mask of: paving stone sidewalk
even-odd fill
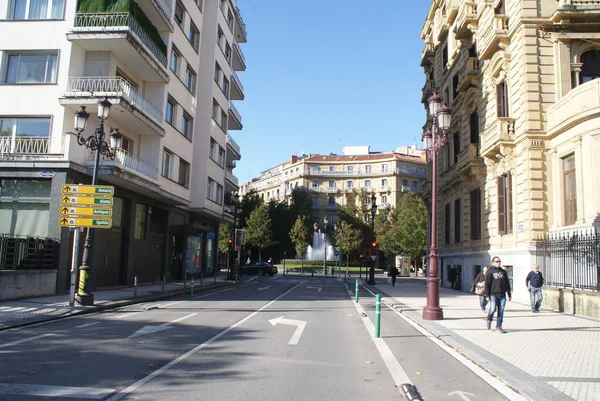
[[[422,310],[426,303],[426,288],[424,278],[399,278],[394,288],[384,280],[378,281],[376,287],[384,296],[384,300],[450,345],[457,349],[506,383],[519,390],[522,394],[535,401],[561,400],[600,401],[600,320],[565,314],[543,309],[540,313],[532,314],[530,306],[513,302],[507,302],[503,326],[507,333],[503,334],[485,328],[486,313],[481,312],[476,294],[442,288],[440,294],[440,305],[443,309],[444,321],[422,321]]]

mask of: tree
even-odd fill
[[[290,239],[294,245],[296,253],[301,255],[301,272],[303,268],[304,255],[308,246],[308,242],[309,230],[306,224],[306,220],[304,216],[298,216],[289,234]]]
[[[415,193],[409,192],[403,196],[399,205],[399,212],[397,215],[397,223],[399,234],[399,244],[402,251],[416,261],[420,257],[425,254],[426,249],[427,223],[427,209],[422,199]]]
[[[256,191],[252,190],[244,195],[241,200],[241,206],[238,210],[238,222],[237,226],[240,228],[244,227],[247,225],[246,221],[252,212],[264,203],[263,201]]]
[[[218,250],[223,253],[229,253],[229,248],[228,239],[231,238],[232,228],[230,224],[220,224],[219,228],[218,239]]]
[[[346,274],[348,274],[349,259],[348,255],[352,252],[360,248],[363,238],[361,230],[355,228],[350,224],[341,220],[339,229],[336,232],[335,239],[336,237],[336,244],[338,244],[342,251],[342,252],[346,254]]]
[[[251,213],[247,221],[246,234],[246,241],[259,249],[259,260],[262,260],[262,250],[274,244],[271,224],[271,220],[268,214],[266,206],[262,205]]]
[[[398,252],[399,246],[395,240],[394,229],[395,228],[394,223],[395,219],[393,215],[394,210],[390,206],[385,208],[380,208],[379,211],[375,217],[375,225],[374,223],[377,244],[379,249],[386,255],[392,254]]]
[[[301,187],[297,187],[292,190],[291,195],[291,199],[290,210],[292,215],[301,216],[309,216],[313,211],[313,207],[312,203],[311,196],[305,188]]]

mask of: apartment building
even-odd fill
[[[372,152],[369,146],[345,146],[341,154],[291,156],[290,160],[261,173],[260,177],[240,186],[242,194],[252,190],[256,191],[265,202],[273,200],[280,202],[288,201],[294,188],[305,188],[311,195],[315,221],[322,221],[326,216],[330,225],[335,223],[341,207],[346,203],[346,193],[363,190],[375,194],[378,207],[396,206],[403,192],[421,192],[422,185],[427,176],[427,168],[424,153],[414,146],[400,146],[392,152]]]
[[[0,234],[16,238],[21,236],[57,238],[61,243],[58,263],[57,292],[68,288],[73,229],[58,227],[62,184],[90,184],[94,162],[92,150],[78,144],[73,122],[74,113],[84,105],[90,116],[82,137],[93,135],[98,125],[98,102],[107,99],[112,105],[104,123],[105,141],[112,133],[122,136],[122,146],[114,150],[115,159],[101,158],[97,184],[115,186],[111,229],[95,229],[91,279],[94,287],[133,283],[135,276],[140,283],[163,279],[181,279],[186,272],[212,274],[216,266],[218,224],[233,219],[224,208],[224,194],[239,187],[233,170],[242,153],[231,133],[242,129],[241,116],[231,101],[244,100],[244,90],[237,73],[247,68],[240,45],[246,42],[246,29],[235,0],[141,0],[100,2],[85,0],[0,0],[0,70]]]
[[[463,288],[470,288],[475,270],[489,263],[493,255],[499,256],[513,283],[515,298],[528,301],[524,278],[535,261],[535,242],[540,237],[551,233],[569,233],[598,227],[600,211],[600,170],[597,158],[600,147],[600,45],[598,33],[600,25],[600,1],[578,0],[445,0],[432,2],[421,35],[425,43],[421,61],[426,77],[422,100],[424,104],[435,89],[453,109],[452,120],[445,145],[438,153],[438,240],[443,278],[452,266],[460,269]]]

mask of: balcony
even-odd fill
[[[456,19],[455,32],[455,36],[457,40],[458,40],[470,37],[477,28],[478,24],[477,15],[476,3],[473,1],[465,1],[462,8],[460,10],[457,18]]]
[[[225,184],[226,190],[236,190],[240,187],[239,186],[238,178],[234,175],[230,169],[226,169],[225,172]]]
[[[456,169],[459,174],[469,175],[471,173],[471,169],[475,167],[479,167],[483,166],[483,162],[479,155],[479,144],[469,144],[468,146],[461,150],[458,156],[457,166]]]
[[[144,12],[146,16],[159,31],[167,31],[174,32],[174,26],[171,19],[172,11],[172,5],[171,7],[172,0],[143,0],[136,2]]]
[[[434,59],[434,44],[430,42],[426,42],[425,45],[424,49],[422,52],[421,67],[423,67],[428,66],[432,64]]]
[[[427,104],[427,102],[428,98],[432,96],[434,91],[434,82],[435,81],[427,79],[429,80],[426,80],[425,84],[422,89],[422,96],[421,103],[423,103]]]
[[[547,125],[547,132],[550,138],[551,138],[577,125],[593,119],[600,115],[600,79],[595,79],[578,86],[570,91],[562,98],[557,102],[548,108],[547,116],[548,120]]]
[[[241,152],[239,144],[228,134],[226,138],[227,152],[227,159],[230,160],[240,160],[241,158]]]
[[[72,104],[77,106],[81,104],[88,105],[88,111],[94,111],[99,100],[107,97],[113,104],[113,109],[109,118],[121,121],[123,130],[127,127],[142,135],[157,136],[164,136],[165,132],[162,126],[163,114],[159,108],[146,99],[132,87],[130,83],[121,77],[74,77],[68,79],[67,90],[62,96],[60,103],[64,105]],[[113,111],[120,111],[119,114]]]
[[[136,178],[143,179],[144,181],[158,186],[158,176],[159,172],[157,167],[134,156],[124,149],[115,149],[116,156],[115,160],[105,159],[100,159],[101,174],[104,174],[103,180],[121,185],[129,185],[128,183],[135,183],[131,178]],[[88,157],[88,169],[93,169],[94,163],[94,153],[90,153]]]
[[[400,192],[404,193],[411,192],[420,193],[422,192],[422,188],[417,186],[418,187],[414,187],[402,185],[400,188]]]
[[[481,156],[490,158],[495,156],[499,151],[501,146],[507,146],[514,147],[514,124],[515,120],[513,118],[503,117],[498,117],[497,120],[485,129],[481,136],[481,145],[480,152]]]
[[[447,23],[448,25],[452,25],[455,20],[457,15],[459,11],[460,6],[459,4],[461,0],[447,0],[446,13]]]
[[[465,65],[459,74],[459,84],[457,88],[458,92],[466,92],[472,85],[478,86],[480,82],[480,77],[479,79],[480,72],[479,63],[479,59],[475,57],[469,57],[466,61]]]
[[[245,58],[238,44],[234,42],[233,47],[232,69],[235,71],[245,71],[246,69],[246,65]]]
[[[230,103],[229,114],[229,121],[228,128],[231,130],[239,130],[243,129],[242,121],[241,116],[235,107],[232,103]]]
[[[244,93],[244,89],[242,84],[240,80],[235,71],[232,71],[231,77],[231,81],[233,84],[231,88],[230,94],[231,100],[244,100],[245,96]]]
[[[241,16],[240,10],[236,7],[233,7],[236,9],[234,10],[235,16],[235,38],[237,43],[246,43],[247,39],[247,33],[246,26]]]
[[[65,151],[66,137],[24,137],[2,136],[0,139],[0,162],[5,161],[20,161],[43,160],[63,160],[65,157]]]
[[[78,13],[75,17],[74,26],[67,35],[67,39],[87,51],[111,51],[123,64],[135,66],[136,71],[142,79],[152,82],[170,82],[167,68],[166,45],[159,38],[151,39],[150,35],[145,31],[129,13]]]
[[[480,53],[480,59],[483,60],[489,59],[495,53],[500,49],[506,49],[509,41],[508,28],[508,17],[505,15],[493,15],[493,18],[488,23],[484,25],[479,29],[482,34],[479,42],[478,49]]]
[[[551,18],[552,22],[556,24],[566,22],[588,22],[592,19],[598,20],[598,16],[600,16],[600,0],[560,0],[557,9]]]

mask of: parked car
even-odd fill
[[[256,274],[274,276],[272,275],[277,274],[278,270],[277,267],[267,262],[262,261],[258,261],[241,267],[241,275],[252,275]]]

